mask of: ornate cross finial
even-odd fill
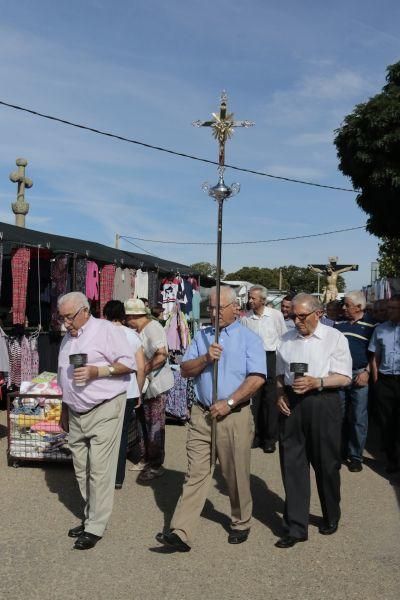
[[[13,203],[11,205],[13,211],[16,216],[15,224],[21,227],[25,227],[25,216],[29,210],[29,205],[25,200],[25,188],[31,188],[33,184],[32,180],[25,176],[25,168],[29,162],[23,158],[19,158],[15,160],[19,170],[11,173],[9,177],[12,182],[18,183],[17,200]]]
[[[204,121],[198,120],[192,123],[195,127],[211,127],[214,138],[218,141],[219,147],[219,163],[220,167],[224,167],[225,161],[225,145],[227,140],[231,138],[234,132],[234,128],[239,127],[250,127],[254,125],[254,123],[246,120],[240,121],[234,121],[233,117],[234,117],[233,113],[227,113],[227,95],[226,91],[222,91],[221,95],[219,115],[215,113],[212,113],[213,121]]]

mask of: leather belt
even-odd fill
[[[242,409],[250,404],[250,400],[247,400],[247,401],[238,405],[230,411],[233,412],[240,412]],[[194,404],[194,405],[199,407],[203,412],[210,412],[211,406],[207,406],[198,401],[197,400]]]

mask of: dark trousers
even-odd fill
[[[261,443],[267,445],[276,443],[278,436],[278,426],[279,412],[276,406],[276,352],[266,352],[267,374],[267,379],[263,386],[257,391],[252,400],[252,409],[255,426],[255,439]]]
[[[379,424],[381,433],[382,445],[389,463],[400,465],[400,376],[392,376],[379,374],[377,382],[375,386],[376,406]]]
[[[116,484],[123,484],[125,477],[125,471],[127,454],[128,438],[128,431],[132,423],[135,419],[135,408],[138,398],[128,398],[126,402],[120,444],[118,460],[116,478]]]
[[[326,524],[338,521],[340,517],[340,476],[341,456],[340,452],[341,442],[342,411],[338,392],[325,392],[300,395],[289,392],[289,396],[291,415],[288,417],[280,416],[280,456],[282,476],[286,495],[284,515],[284,524],[287,534],[296,537],[307,537],[310,501],[310,463],[314,468],[323,517]]]

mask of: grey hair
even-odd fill
[[[264,286],[260,285],[255,285],[251,287],[250,286],[249,293],[256,291],[258,291],[260,292],[260,296],[263,300],[267,300],[267,290]]]
[[[63,295],[58,298],[57,303],[57,308],[60,309],[62,305],[68,302],[73,302],[76,306],[79,304],[85,308],[90,309],[89,301],[85,295],[81,292],[74,291],[76,292],[71,292]]]
[[[310,294],[302,293],[298,293],[292,300],[292,305],[299,304],[306,304],[311,311],[315,311],[320,310],[322,311],[323,307],[321,302],[317,297]]]
[[[362,310],[367,306],[367,301],[363,293],[358,290],[356,290],[352,292],[346,292],[344,296],[344,297],[349,299],[354,304],[359,305]]]
[[[229,286],[225,285],[220,287],[220,296],[224,295],[230,302],[237,302],[238,300],[235,290]],[[215,286],[210,289],[210,295],[216,295],[216,288]]]

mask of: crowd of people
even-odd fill
[[[250,470],[251,448],[260,448],[269,455],[275,452],[278,442],[285,501],[283,520],[284,535],[275,543],[278,548],[288,548],[307,540],[310,502],[310,465],[314,468],[322,515],[319,531],[322,535],[335,534],[340,522],[340,468],[343,463],[353,472],[361,472],[371,410],[378,420],[388,473],[400,472],[400,296],[394,296],[384,305],[367,306],[362,291],[346,292],[343,302],[332,301],[324,308],[316,296],[302,293],[283,298],[280,311],[268,306],[266,288],[256,285],[249,290],[249,311],[241,317],[234,290],[222,285],[218,302],[215,287],[210,292],[208,310],[212,322],[197,332],[182,358],[181,376],[193,380],[195,396],[187,431],[187,473],[169,529],[155,535],[158,542],[177,552],[190,552],[213,475],[214,453],[219,461],[230,499],[231,521],[227,543],[240,544],[249,538],[252,516],[252,498],[250,490]],[[59,317],[67,330],[59,353],[59,380],[63,393],[62,426],[68,434],[76,477],[85,506],[82,522],[67,533],[75,539],[74,549],[92,549],[102,537],[111,514],[115,489],[120,489],[125,481],[128,429],[134,420],[139,432],[139,450],[131,470],[138,470],[138,483],[145,484],[166,473],[163,467],[165,451],[165,394],[175,383],[168,361],[168,345],[164,329],[140,299],[107,303],[102,320],[91,316],[87,299],[82,293],[73,292],[58,298]],[[217,318],[220,332],[217,344],[214,338]],[[215,376],[218,395],[215,399]]]

